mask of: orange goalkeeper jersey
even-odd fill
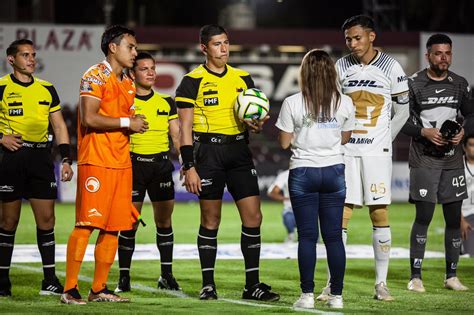
[[[134,114],[133,108],[135,93],[135,87],[133,82],[129,77],[124,74],[121,81],[118,80],[107,61],[103,62],[93,66],[86,71],[81,80],[80,91],[80,97],[92,97],[100,100],[100,105],[99,114],[106,116],[117,118],[124,117],[129,117]],[[87,164],[111,168],[126,168],[131,167],[131,162],[129,152],[129,132],[124,128],[112,130],[99,130],[83,126],[80,121],[80,113],[78,113],[78,165]]]

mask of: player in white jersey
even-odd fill
[[[464,144],[463,146],[465,154],[464,161],[465,173],[468,195],[468,199],[463,200],[462,207],[461,226],[461,230],[463,241],[463,254],[469,254],[470,257],[474,257],[474,186],[474,133],[467,135],[464,140]]]
[[[296,242],[295,228],[296,230],[296,224],[294,215],[290,199],[288,184],[289,170],[285,170],[277,175],[274,181],[270,186],[267,191],[267,195],[272,199],[276,201],[281,201],[283,204],[283,213],[282,211],[283,222],[288,234],[284,242]]]
[[[377,50],[372,46],[376,36],[373,20],[367,16],[359,15],[347,19],[342,26],[347,46],[352,53],[336,61],[336,67],[342,92],[351,97],[356,108],[356,127],[349,142],[344,149],[345,154],[347,193],[345,204],[343,222],[343,241],[347,241],[347,228],[354,206],[358,207],[368,205],[373,227],[373,242],[375,261],[376,277],[374,298],[379,300],[388,301],[393,300],[386,286],[391,243],[391,232],[389,227],[387,206],[391,203],[392,142],[408,118],[409,114],[408,105],[408,92],[407,77],[399,63],[387,54]],[[327,286],[317,299],[326,300],[328,291]]]

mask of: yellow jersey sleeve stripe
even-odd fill
[[[171,114],[168,118],[168,120],[173,120],[178,118],[178,115],[176,114],[172,115]]]

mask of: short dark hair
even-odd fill
[[[223,34],[227,34],[227,32],[224,27],[221,26],[216,24],[210,24],[203,26],[200,30],[199,38],[201,44],[207,45],[210,40],[212,36]]]
[[[34,46],[34,44],[31,40],[27,39],[19,39],[14,41],[13,41],[6,50],[6,55],[9,56],[14,56],[17,54],[18,50],[18,46],[23,45],[29,45]]]
[[[154,63],[155,61],[155,60],[151,54],[147,52],[139,52],[136,57],[132,68],[135,68],[137,66],[137,62],[140,60],[147,59],[153,60]]]
[[[132,30],[120,25],[113,25],[109,27],[104,31],[104,32],[101,39],[101,49],[105,56],[107,56],[109,48],[109,44],[111,43],[120,44],[120,43],[122,39],[125,34],[128,34],[135,37],[135,32]]]
[[[364,15],[356,15],[346,19],[341,28],[343,32],[346,30],[355,26],[361,26],[362,28],[366,28],[371,30],[375,32],[375,25],[374,21],[371,17]]]
[[[446,36],[448,35],[437,33],[439,34],[434,34],[429,37],[426,43],[426,46],[427,50],[431,49],[432,45],[439,44],[450,44],[448,45],[452,46],[452,41],[449,36]]]
[[[467,133],[464,137],[463,141],[463,145],[466,146],[467,144],[469,139],[473,139],[474,137],[474,132],[470,132],[472,133]]]

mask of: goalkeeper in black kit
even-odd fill
[[[449,70],[452,59],[452,40],[444,34],[435,34],[428,39],[426,57],[429,67],[414,74],[409,81],[410,103],[410,118],[401,131],[412,137],[409,155],[410,179],[410,202],[415,203],[416,217],[410,234],[410,254],[411,276],[407,289],[416,292],[425,292],[422,280],[422,266],[427,238],[428,227],[432,219],[436,203],[441,203],[446,224],[445,233],[446,277],[444,283],[445,288],[460,291],[468,290],[455,275],[460,254],[461,238],[460,224],[462,200],[467,198],[467,193],[461,142],[464,135],[464,128],[456,122],[459,111],[464,117],[466,126],[473,113],[473,107],[469,101],[469,85],[465,79]]]

